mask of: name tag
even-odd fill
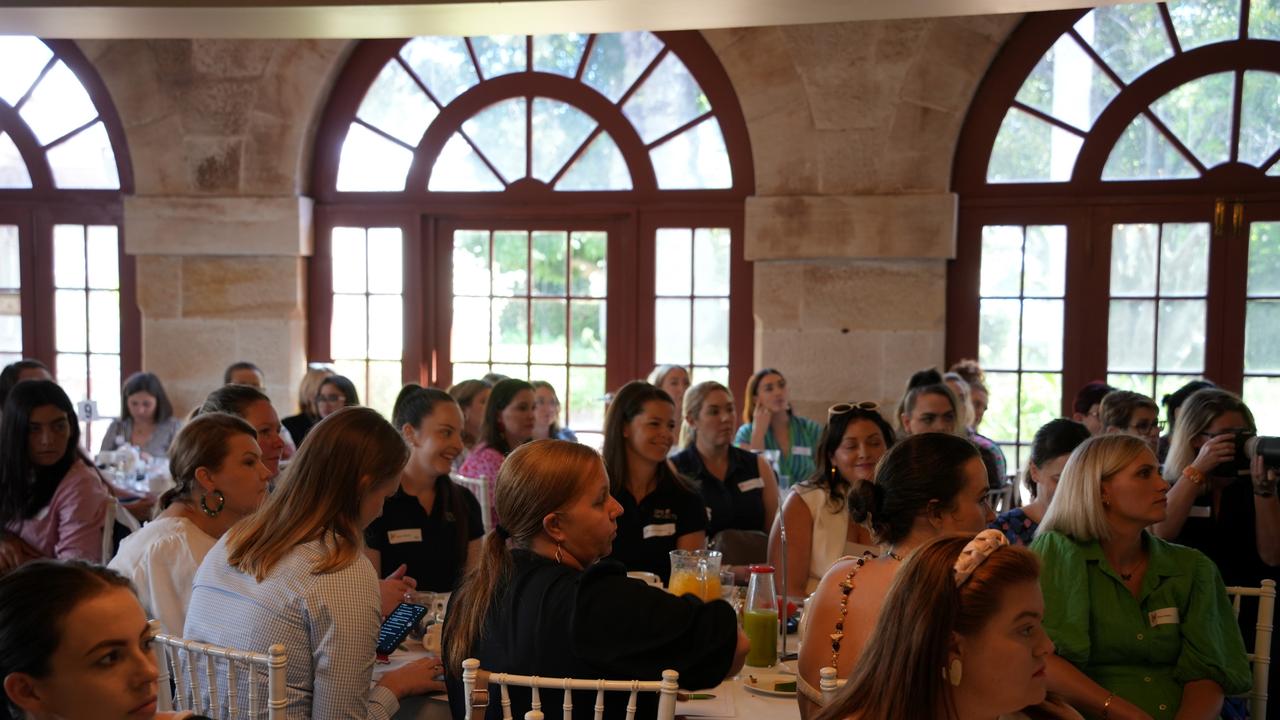
[[[1193,505],[1188,512],[1188,517],[1205,518],[1210,518],[1212,514],[1211,506]]]
[[[390,544],[398,544],[414,542],[422,542],[422,530],[418,528],[406,529],[388,531],[388,540]]]
[[[809,457],[812,455],[812,451],[810,447],[793,446],[792,453],[794,456]]]
[[[738,484],[738,488],[740,492],[747,492],[755,490],[761,490],[764,486],[764,482],[763,478],[758,477],[752,479],[743,481]]]
[[[1175,607],[1171,607],[1153,611],[1149,613],[1149,623],[1151,627],[1167,624],[1180,624],[1179,610]]]
[[[665,523],[663,524],[652,524],[644,527],[642,532],[644,540],[656,537],[667,537],[676,534],[676,525],[673,523]]]

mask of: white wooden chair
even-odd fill
[[[1252,666],[1253,684],[1249,696],[1251,717],[1259,719],[1267,718],[1267,703],[1274,615],[1277,592],[1275,580],[1266,579],[1261,581],[1261,587],[1226,587],[1227,593],[1232,600],[1234,613],[1238,619],[1241,608],[1242,598],[1246,596],[1258,598],[1258,609],[1253,652],[1247,655]]]
[[[104,514],[102,534],[102,562],[105,566],[115,555],[114,530],[117,522],[126,527],[130,533],[140,530],[141,524],[127,509],[122,506],[114,495],[108,495]]]
[[[489,492],[487,479],[483,477],[476,478],[453,474],[449,478],[459,485],[468,489],[475,497],[480,504],[483,525],[486,533],[492,530],[494,525],[491,508],[491,500]]]
[[[987,501],[994,512],[998,513],[1011,508],[1012,504],[1014,489],[1014,485],[1007,483],[1004,487],[989,490],[987,494]]]
[[[566,719],[572,717],[573,705],[573,690],[595,691],[594,718],[600,720],[604,717],[604,692],[629,692],[626,720],[632,720],[636,717],[639,692],[658,693],[657,720],[674,720],[679,674],[674,670],[663,670],[661,681],[617,681],[593,679],[551,678],[494,673],[488,675],[489,697],[494,695],[493,686],[497,684],[503,720],[513,720],[508,687],[512,685],[531,688],[532,709],[525,715],[526,720],[537,720],[542,717],[542,706],[539,694],[540,689],[563,690],[563,714]],[[474,706],[473,699],[480,670],[480,660],[470,658],[463,661],[463,680],[465,711],[465,720],[474,720]]]
[[[158,673],[158,710],[190,710],[220,719],[236,720],[241,717],[284,720],[286,704],[286,658],[284,645],[272,645],[266,654],[231,649],[157,633],[155,637]],[[240,706],[239,689],[240,674],[247,671],[248,698],[245,706]],[[267,698],[259,698],[256,679],[259,671],[267,675]],[[218,668],[220,664],[226,681],[225,692],[220,692],[218,685]],[[171,678],[177,692],[171,696],[170,685]],[[159,630],[158,621],[151,620],[153,629]]]
[[[830,666],[825,666],[819,669],[820,675],[819,690],[822,696],[824,707],[832,705],[837,691],[844,685],[846,681],[842,679],[837,679],[837,669]]]

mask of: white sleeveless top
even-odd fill
[[[827,502],[828,494],[824,489],[803,483],[792,486],[791,491],[797,494],[808,508],[813,521],[810,561],[805,594],[812,594],[824,575],[837,560],[846,555],[860,556],[865,550],[879,555],[879,548],[847,542],[848,529],[852,519],[846,503],[838,512],[832,512]]]

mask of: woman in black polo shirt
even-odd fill
[[[480,505],[469,490],[453,483],[448,476],[453,461],[463,450],[462,436],[464,423],[460,408],[450,395],[440,390],[409,384],[402,389],[394,405],[393,420],[410,447],[411,457],[402,473],[400,487],[385,502],[381,516],[370,524],[366,531],[366,553],[381,576],[387,576],[403,564],[407,566],[407,575],[415,579],[419,590],[450,593],[466,569],[474,565],[484,531]]]
[[[610,481],[611,494],[623,508],[611,556],[631,570],[656,573],[667,583],[670,572],[669,552],[676,549],[696,550],[705,547],[707,518],[703,503],[698,494],[687,487],[666,460],[675,439],[676,418],[674,402],[666,392],[644,381],[633,381],[622,387],[611,403],[605,422],[603,457]]]

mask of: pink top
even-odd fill
[[[505,456],[497,450],[486,445],[481,441],[476,444],[457,472],[463,476],[473,478],[484,478],[486,482],[486,487],[491,516],[495,525],[500,522],[495,504],[496,492],[496,478]]]
[[[79,559],[101,563],[104,512],[109,493],[106,484],[97,471],[78,459],[60,482],[48,505],[40,510],[32,518],[9,523],[7,528],[46,557],[58,559]]]

